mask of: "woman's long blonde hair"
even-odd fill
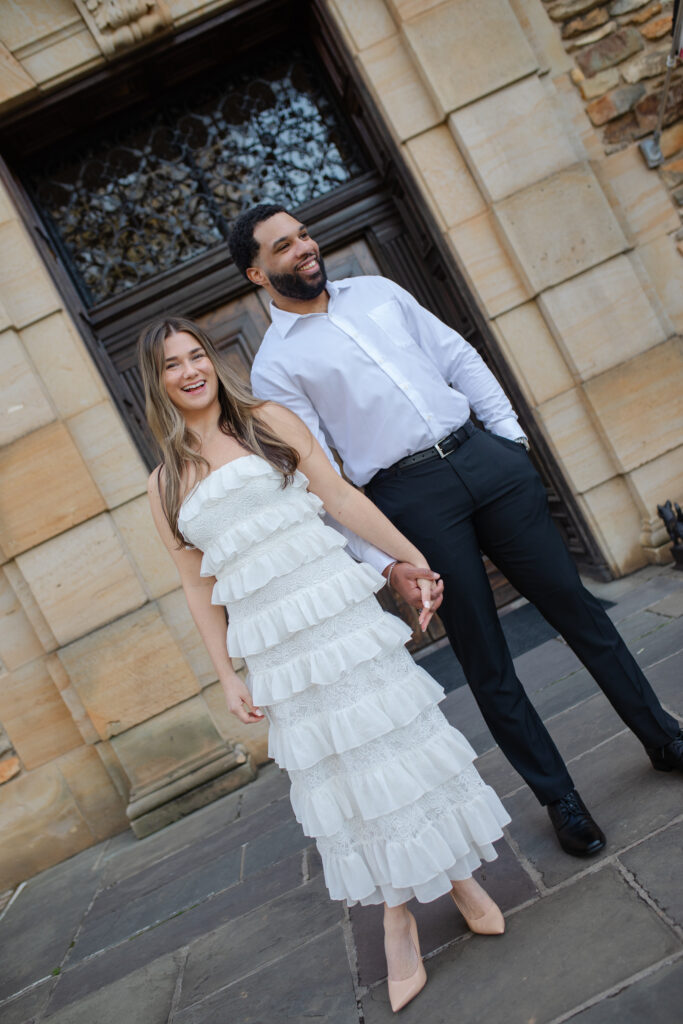
[[[138,357],[145,395],[147,421],[160,450],[159,487],[163,510],[172,531],[179,544],[185,543],[178,527],[178,514],[187,489],[209,473],[209,463],[200,453],[200,439],[187,425],[183,416],[169,399],[164,383],[165,355],[164,342],[169,336],[184,332],[196,338],[213,365],[218,380],[219,428],[225,434],[233,437],[249,452],[261,456],[283,475],[283,487],[290,482],[299,462],[299,454],[269,429],[254,413],[264,403],[253,396],[248,386],[236,377],[225,364],[206,332],[190,319],[172,315],[155,319],[143,329],[138,340]]]

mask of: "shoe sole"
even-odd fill
[[[606,847],[606,840],[596,845],[590,847],[583,851],[572,850],[567,848],[560,841],[560,846],[564,852],[571,856],[582,858],[587,858],[595,855],[601,851]]]

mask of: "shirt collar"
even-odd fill
[[[270,302],[270,312],[272,323],[284,339],[297,322],[307,316],[316,315],[320,314],[298,314],[283,310],[274,304],[272,300]],[[335,299],[340,290],[349,287],[350,282],[348,279],[337,282],[327,280],[326,288],[331,302]]]

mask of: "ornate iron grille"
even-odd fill
[[[153,113],[110,125],[79,148],[41,155],[40,164],[28,170],[27,181],[35,201],[88,306],[97,304],[203,253],[227,238],[229,222],[244,208],[260,201],[277,201],[294,208],[344,184],[365,170],[360,156],[329,97],[320,86],[322,77],[312,59],[301,51],[270,53],[266,67],[215,75],[183,99],[163,99]]]

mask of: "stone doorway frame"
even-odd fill
[[[149,465],[154,463],[132,357],[136,329],[143,320],[172,306],[196,316],[251,289],[231,263],[225,243],[217,246],[188,264],[88,310],[21,183],[21,164],[43,147],[86,131],[91,125],[133,106],[150,105],[158,89],[175,88],[225,58],[226,45],[234,56],[294,33],[307,36],[324,68],[328,84],[372,170],[334,192],[299,209],[324,250],[364,237],[384,273],[395,279],[471,343],[491,367],[511,399],[532,442],[535,460],[545,482],[554,518],[579,566],[597,577],[611,578],[606,562],[567,483],[544,438],[484,316],[472,297],[453,256],[442,239],[426,202],[345,47],[324,0],[298,0],[241,0],[213,17],[144,48],[112,65],[6,116],[0,123],[0,145],[9,163],[0,165],[1,173],[137,445]]]

